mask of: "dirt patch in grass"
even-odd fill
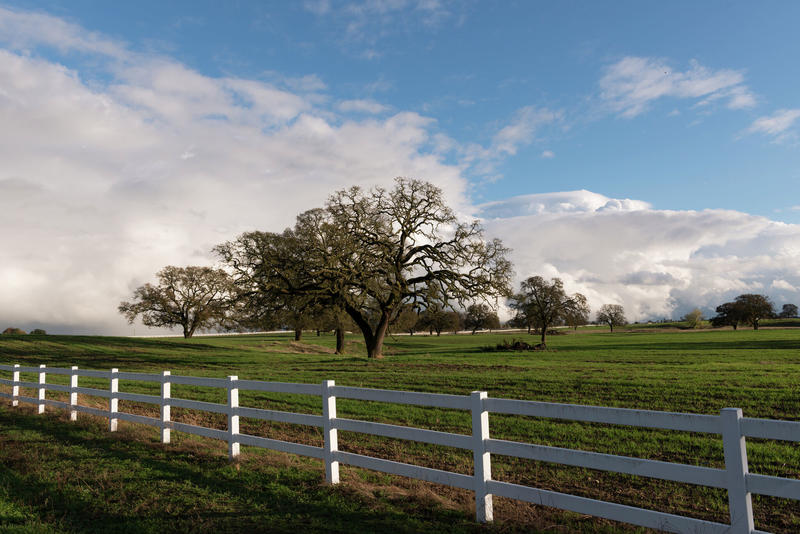
[[[257,345],[258,348],[263,349],[268,352],[275,352],[293,354],[334,354],[335,350],[331,348],[317,345],[293,341],[288,342],[274,341],[272,342],[264,343]]]

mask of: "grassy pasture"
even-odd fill
[[[384,360],[366,361],[357,336],[348,338],[349,354],[334,355],[332,337],[308,335],[298,344],[281,335],[150,339],[66,336],[0,336],[0,362],[80,367],[221,377],[234,374],[243,379],[306,382],[334,379],[340,385],[462,394],[481,389],[496,397],[715,414],[723,407],[741,407],[748,416],[800,420],[800,329],[664,331],[635,328],[619,332],[573,333],[549,337],[547,353],[484,352],[482,348],[525,334],[497,334],[399,337],[389,340]],[[174,432],[172,445],[160,445],[156,429],[121,422],[118,435],[106,433],[102,421],[81,414],[79,424],[66,424],[63,413],[34,416],[31,410],[12,410],[5,402],[0,408],[0,532],[71,532],[288,531],[507,532],[609,532],[641,530],[629,526],[496,498],[494,526],[473,524],[471,493],[343,466],[343,484],[335,488],[323,487],[320,461],[244,447],[240,466],[228,465],[225,444]],[[727,501],[724,491],[493,455],[493,478],[726,523]],[[492,437],[714,467],[722,467],[722,443],[717,436],[493,415],[490,422]],[[341,432],[339,449],[470,474],[471,453],[455,449]],[[339,399],[339,416],[469,434],[471,430],[468,413]],[[780,442],[747,440],[751,472],[800,478],[800,447]],[[754,496],[757,529],[779,532],[800,531],[800,503]],[[319,398],[241,392],[240,405],[321,414]],[[242,432],[318,445],[323,441],[318,429],[242,419]],[[222,390],[173,385],[172,396],[224,403]],[[223,417],[173,408],[173,420],[224,428]],[[120,390],[157,395],[157,386],[121,381]],[[155,416],[155,407],[122,401],[119,410]],[[107,382],[81,378],[81,386],[107,387]],[[102,406],[103,399],[83,397],[80,402]],[[48,376],[48,381],[66,384],[66,377]]]

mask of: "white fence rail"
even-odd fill
[[[475,491],[476,519],[482,523],[493,520],[492,495],[501,496],[670,532],[749,534],[762,532],[754,529],[751,493],[800,500],[800,480],[748,473],[745,437],[749,437],[800,442],[800,422],[745,418],[739,408],[724,408],[719,415],[702,415],[491,398],[484,391],[462,396],[337,386],[329,379],[318,385],[240,380],[234,375],[224,379],[172,375],[167,371],[155,374],[59,368],[0,365],[0,371],[11,372],[11,379],[0,378],[0,385],[11,386],[11,393],[0,392],[0,397],[10,399],[12,407],[24,402],[36,405],[40,415],[48,405],[68,410],[74,422],[79,411],[109,419],[109,431],[116,431],[118,419],[160,428],[163,443],[169,443],[172,429],[228,442],[230,459],[238,457],[241,445],[259,447],[317,458],[324,461],[326,482],[338,484],[340,463]],[[491,476],[491,456],[494,454],[727,489],[731,524],[718,523],[493,480]],[[722,435],[725,469],[719,469],[494,439],[489,434],[489,413],[506,414]],[[340,451],[337,445],[337,430],[410,440],[473,451],[474,475],[467,475]],[[471,411],[472,435],[458,434],[336,417],[336,398],[404,404]],[[239,433],[239,417],[254,418],[323,428],[323,448]],[[239,390],[321,396],[323,416],[239,406]],[[227,431],[171,421],[171,406],[227,415]],[[227,391],[226,405],[171,397],[171,384],[219,388]],[[118,411],[118,400],[155,404],[161,408],[159,419]],[[159,383],[160,396],[144,395],[119,391],[119,380]],[[108,398],[108,410],[78,405],[79,394]],[[78,387],[78,377],[108,379],[109,389]],[[69,386],[46,383],[47,373],[69,376]],[[69,403],[46,399],[46,391],[69,393]],[[20,388],[36,389],[36,397],[20,396]],[[20,374],[38,375],[36,381],[21,380]]]

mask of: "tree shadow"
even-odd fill
[[[648,352],[661,351],[690,351],[694,350],[701,351],[759,350],[800,350],[800,338],[794,340],[784,339],[780,340],[772,339],[765,339],[761,340],[749,339],[744,340],[732,339],[721,341],[710,341],[706,340],[700,341],[686,340],[663,342],[657,340],[639,343],[622,342],[616,343],[606,341],[602,343],[592,344],[585,344],[569,347],[570,352],[585,352],[590,351],[600,353],[620,351],[627,352],[639,350]]]

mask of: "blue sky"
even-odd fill
[[[11,6],[52,14],[126,44],[130,49],[167,55],[208,76],[235,76],[272,81],[288,78],[314,77],[329,98],[371,100],[386,107],[385,114],[400,110],[414,111],[436,120],[436,129],[462,144],[477,143],[484,146],[526,106],[553,111],[559,117],[540,126],[510,154],[503,156],[486,172],[474,168],[464,173],[473,185],[474,200],[494,200],[520,194],[587,188],[610,196],[638,198],[664,209],[728,208],[792,222],[800,222],[800,180],[799,119],[781,135],[749,131],[756,119],[800,106],[800,40],[796,35],[800,4],[789,1],[755,5],[749,2],[464,2],[387,0],[362,4],[347,2],[11,2]],[[725,97],[702,104],[711,95],[654,97],[631,117],[609,108],[600,81],[616,63],[631,56],[665,67],[665,79],[691,70],[693,61],[710,76],[726,70],[741,76],[739,86],[753,98],[751,104],[730,110]],[[56,58],[67,65],[82,65],[82,75],[103,78],[104,72],[91,69],[92,58],[73,54]]]
[[[518,279],[536,274],[561,277],[569,291],[582,291],[594,309],[607,302],[624,304],[631,320],[678,316],[698,305],[709,315],[717,304],[745,292],[764,292],[778,304],[800,300],[800,40],[797,36],[799,2],[450,2],[446,0],[313,0],[290,2],[35,2],[0,0],[0,224],[11,231],[0,254],[0,321],[67,332],[130,333],[115,306],[166,264],[212,264],[211,247],[248,229],[281,230],[302,210],[319,206],[332,191],[349,186],[390,186],[394,176],[406,175],[436,182],[460,215],[484,217],[489,232],[511,245]]]

